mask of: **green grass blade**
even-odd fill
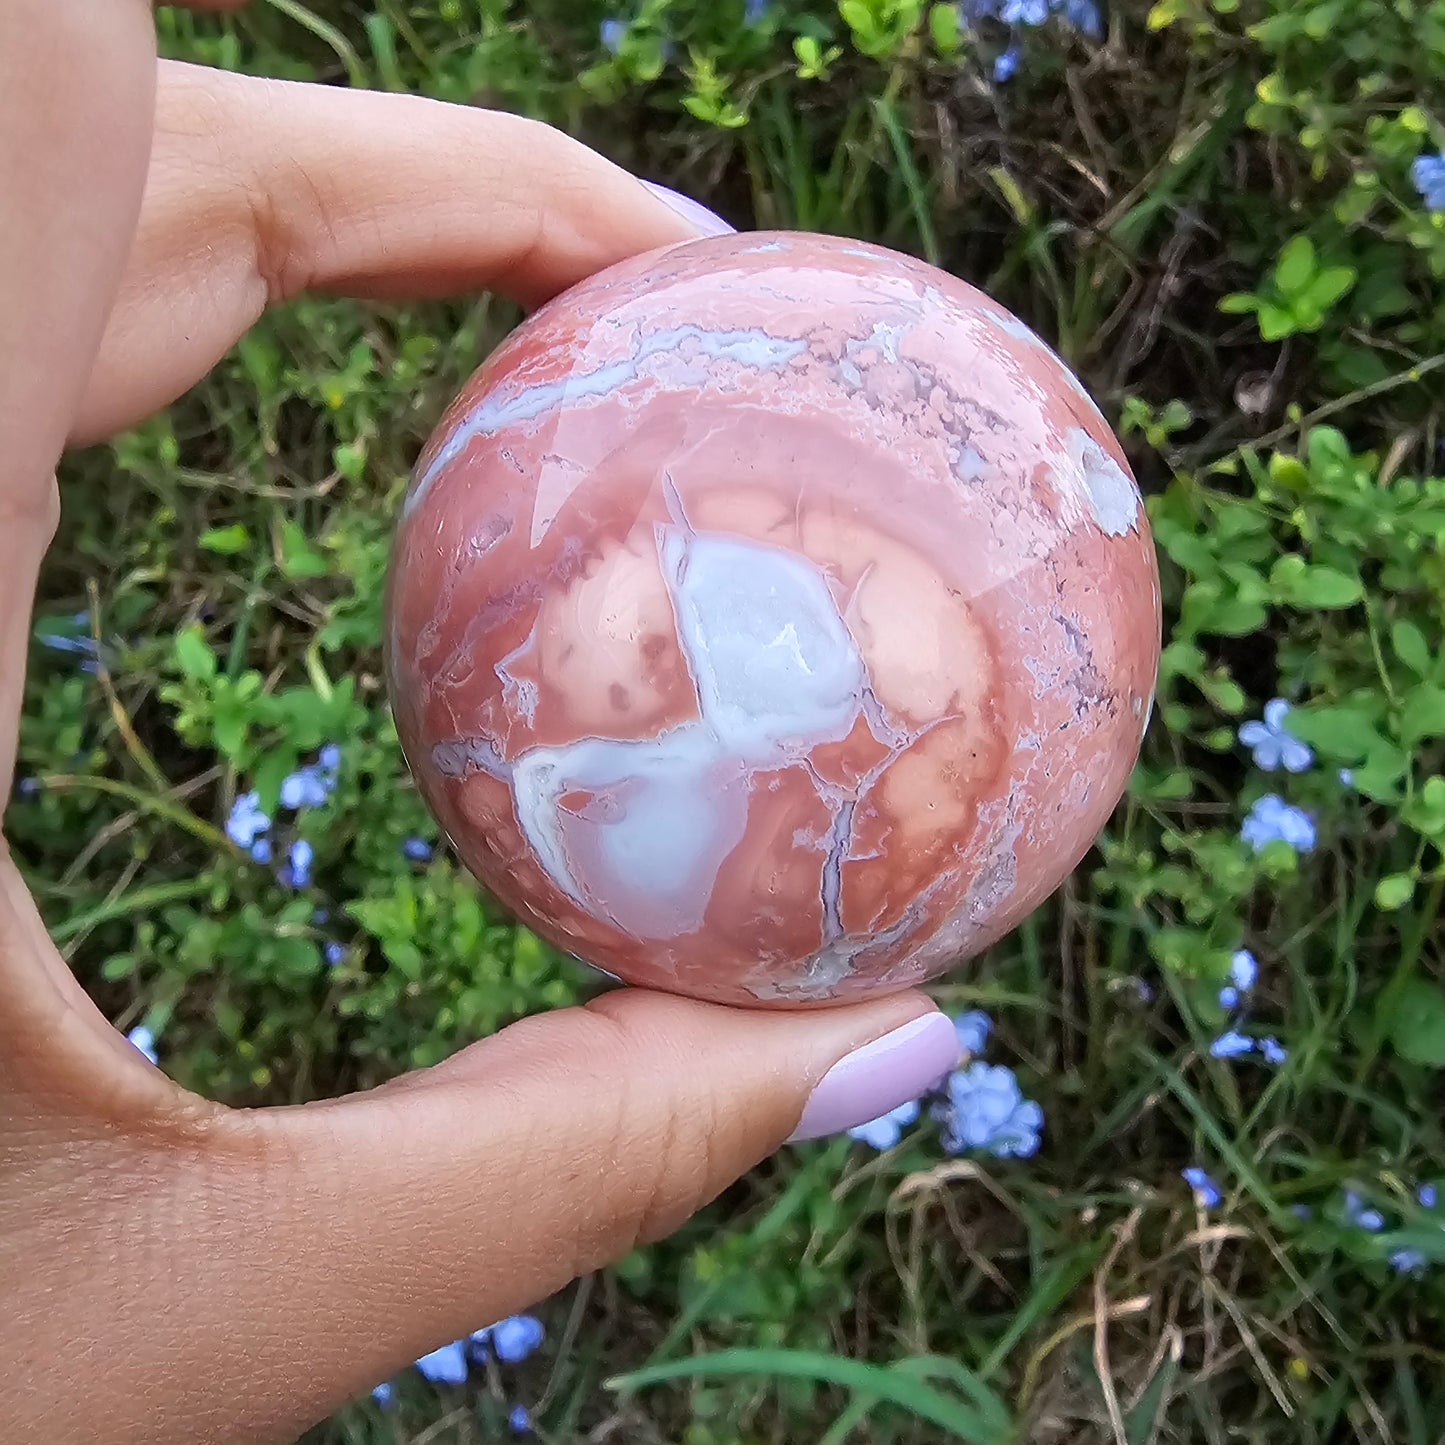
[[[862,1362],[820,1352],[765,1348],[726,1350],[644,1368],[610,1379],[607,1388],[622,1392],[687,1378],[725,1378],[754,1375],[799,1379],[835,1385],[873,1397],[880,1404],[890,1404],[920,1419],[949,1431],[953,1437],[977,1445],[1006,1445],[1016,1437],[1005,1413],[1002,1420],[954,1398],[919,1379],[913,1369]]]

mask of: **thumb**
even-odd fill
[[[215,1418],[244,1421],[243,1438],[286,1437],[439,1345],[534,1303],[574,1278],[666,1233],[788,1139],[841,1131],[916,1097],[954,1066],[960,1049],[951,1023],[917,993],[811,1013],[754,1012],[623,989],[583,1007],[526,1020],[438,1066],[364,1095],[324,1104],[234,1116],[241,1128],[197,1213],[214,1237],[202,1242],[187,1290],[196,1305],[225,1312],[187,1327],[170,1397],[202,1401]],[[194,1439],[194,1415],[163,1438]]]

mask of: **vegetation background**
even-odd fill
[[[1167,632],[1157,711],[1131,791],[1090,860],[1047,908],[939,995],[995,1020],[986,1055],[1044,1107],[1043,1140],[1032,1158],[949,1152],[928,1111],[890,1149],[842,1138],[779,1155],[678,1235],[539,1307],[548,1339],[521,1364],[479,1366],[465,1386],[438,1386],[413,1371],[316,1431],[317,1442],[460,1442],[505,1438],[518,1403],[541,1441],[741,1445],[864,1442],[1438,1441],[1445,1437],[1445,1216],[1432,1208],[1443,1157],[1445,786],[1445,387],[1445,3],[1435,0],[983,0],[639,0],[266,0],[227,20],[161,12],[163,50],[213,65],[509,108],[554,121],[634,170],[699,196],[740,225],[847,232],[921,255],[992,292],[1057,346],[1119,425],[1147,495],[1166,585]],[[402,765],[379,674],[379,611],[391,520],[417,449],[449,396],[516,317],[485,299],[401,309],[304,300],[266,319],[202,387],[157,420],[72,464],[63,534],[46,573],[11,832],[58,942],[121,1029],[148,1029],[163,1067],[186,1084],[235,1102],[297,1100],[378,1081],[590,987],[578,971],[505,921],[442,851]],[[235,842],[236,800],[254,788],[273,822],[269,865]],[[332,742],[336,767],[316,799],[288,811],[278,790]]]

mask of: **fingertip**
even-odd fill
[[[864,1124],[918,1098],[947,1075],[961,1059],[961,1046],[950,1019],[933,1007],[856,1048],[832,1065],[810,1093],[798,1122],[786,1142],[795,1143],[825,1137]]]
[[[700,235],[706,237],[735,234],[737,229],[713,211],[687,195],[655,182],[643,179],[641,183],[651,193],[697,230]]]

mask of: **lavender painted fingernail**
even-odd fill
[[[833,1065],[815,1087],[788,1142],[795,1143],[834,1134],[873,1120],[928,1090],[953,1068],[961,1056],[960,1044],[951,1020],[940,1012],[931,1011],[858,1048]]]
[[[735,228],[700,203],[676,191],[645,179],[642,184],[672,209],[700,231],[705,236],[717,236],[735,233]]]

